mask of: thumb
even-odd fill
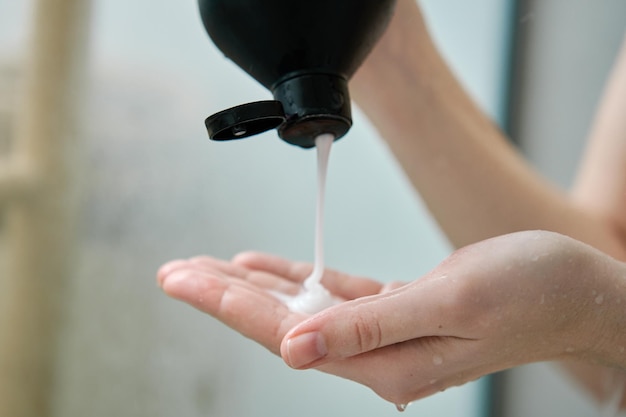
[[[446,311],[456,310],[448,308],[454,298],[450,295],[448,278],[444,276],[432,279],[425,278],[386,293],[362,298],[346,302],[323,311],[294,327],[287,333],[282,341],[280,351],[283,359],[291,368],[302,369],[314,367],[339,359],[343,359],[390,345],[421,337],[451,335],[453,321],[447,317]]]

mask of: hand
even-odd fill
[[[281,341],[288,330],[308,317],[303,314],[290,312],[288,308],[272,295],[272,291],[294,295],[300,291],[302,281],[313,271],[310,264],[292,262],[270,255],[250,252],[238,255],[230,262],[205,256],[170,262],[161,267],[157,275],[157,282],[167,294],[217,318],[225,324],[264,346],[274,353],[278,355]],[[354,277],[327,269],[322,280],[323,285],[336,296],[346,301],[378,293],[386,288],[370,279]]]
[[[485,241],[457,251],[425,277],[403,286],[395,284],[385,287],[371,280],[328,270],[323,283],[334,293],[348,301],[311,317],[291,312],[267,292],[268,288],[294,294],[310,271],[310,266],[260,254],[243,254],[229,263],[205,257],[166,264],[159,273],[159,281],[165,292],[206,312],[283,357],[287,364],[298,369],[313,368],[350,379],[370,387],[382,397],[397,404],[406,403],[499,370],[530,362],[558,359],[597,360],[612,341],[601,335],[597,325],[610,326],[619,316],[609,307],[615,305],[616,285],[621,285],[619,294],[624,297],[623,264],[615,275],[616,262],[587,246],[560,235],[544,232],[523,232]]]

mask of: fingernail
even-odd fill
[[[293,337],[287,340],[287,355],[288,365],[294,368],[301,368],[327,355],[328,351],[323,336],[318,332],[309,332]]]

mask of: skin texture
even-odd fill
[[[310,317],[291,312],[266,290],[295,293],[312,266],[258,253],[244,253],[227,262],[207,257],[169,262],[158,271],[158,282],[168,295],[195,306],[284,358],[287,364],[297,369],[314,368],[364,384],[389,401],[404,404],[495,371],[537,361],[556,361],[598,400],[603,401],[624,381],[626,366],[626,178],[626,47],[618,59],[589,138],[589,145],[572,191],[560,190],[535,173],[502,134],[471,100],[436,50],[417,4],[410,0],[400,0],[389,29],[352,82],[351,89],[357,103],[370,118],[452,244],[460,248],[433,271],[411,283],[382,285],[373,280],[328,270],[322,283],[346,302]]]

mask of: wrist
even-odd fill
[[[583,358],[593,363],[607,366],[620,368],[626,370],[626,264],[602,254],[605,259],[593,259],[588,263],[594,267],[589,272],[589,285],[586,285],[586,295],[582,301],[586,307],[587,311],[581,324],[582,333],[579,341]]]
[[[597,323],[595,327],[598,342],[596,355],[599,362],[603,362],[605,365],[620,368],[626,371],[626,264],[610,258],[608,262],[609,266],[606,270],[607,279],[603,291],[592,292],[593,303],[597,310],[595,316]]]

